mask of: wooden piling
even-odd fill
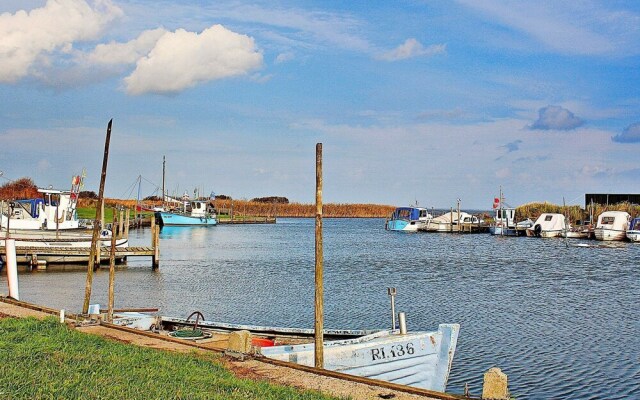
[[[122,239],[124,235],[123,234],[124,213],[124,209],[120,208],[119,213],[119,217],[117,221],[118,231],[118,239]]]
[[[115,259],[116,237],[113,233],[111,239],[110,255],[109,264],[109,274],[108,297],[108,305],[107,322],[113,322],[114,294],[115,268]],[[115,226],[118,221],[116,214],[116,210],[114,208],[113,213],[112,226]]]
[[[88,314],[93,276],[93,272],[95,264],[95,257],[100,257],[99,247],[96,253],[96,245],[99,246],[98,238],[101,226],[97,223],[103,219],[104,197],[104,188],[108,161],[109,147],[112,124],[112,119],[108,122],[105,144],[102,169],[101,176],[98,199],[98,206],[96,209],[96,217],[94,221],[92,239],[92,252],[90,255],[87,271],[87,276],[85,288],[85,296],[83,306],[83,314]]]
[[[323,294],[323,249],[322,226],[323,203],[322,202],[322,188],[323,184],[322,173],[322,143],[316,143],[316,207],[315,230],[315,368],[323,368]]]
[[[128,208],[126,208],[125,217],[124,237],[128,239],[130,224],[130,209]]]
[[[155,270],[159,267],[160,257],[159,238],[160,226],[156,225],[152,228],[152,245],[154,253],[154,255],[152,258],[152,269]]]

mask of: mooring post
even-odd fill
[[[8,287],[9,291],[9,297],[19,301],[19,289],[17,267],[16,250],[15,243],[15,239],[5,238],[5,247],[7,270]]]
[[[95,257],[100,257],[99,247],[96,252],[96,246],[99,246],[99,243],[98,238],[101,227],[98,222],[103,219],[104,197],[104,186],[106,178],[107,165],[108,161],[109,147],[112,124],[112,118],[108,124],[106,136],[104,154],[99,191],[98,202],[96,209],[96,217],[94,221],[92,237],[92,243],[87,271],[87,276],[85,290],[85,296],[83,306],[83,314],[88,314],[93,276],[93,272],[95,264]]]
[[[124,237],[128,239],[129,232],[130,218],[130,209],[126,207],[125,218]]]
[[[118,227],[118,238],[120,239],[124,237],[123,222],[124,224],[124,209],[122,208],[120,208],[119,212]]]
[[[502,372],[500,368],[494,367],[488,370],[484,375],[482,395],[482,399],[505,400],[509,400],[510,396],[508,388],[508,382],[507,375]]]
[[[107,322],[113,322],[114,293],[115,269],[115,260],[116,238],[112,233],[111,240],[109,266],[109,274],[108,297],[108,307]],[[115,226],[118,221],[117,218],[115,209],[113,209],[113,214],[112,225]]]
[[[159,266],[160,260],[159,236],[160,228],[157,224],[154,231],[153,231],[154,255],[152,261],[152,269],[156,270]]]
[[[322,226],[322,214],[323,210],[322,195],[322,186],[323,182],[322,175],[322,143],[316,143],[316,207],[315,230],[315,368],[323,368],[324,363],[323,360],[323,249]]]

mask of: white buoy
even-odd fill
[[[7,267],[7,275],[9,290],[9,297],[19,301],[19,290],[17,268],[16,252],[15,243],[15,239],[10,239],[6,238],[5,241],[6,261]]]

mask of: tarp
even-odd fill
[[[626,212],[622,211],[604,211],[598,218],[596,228],[600,228],[603,227],[607,229],[620,230],[627,230],[630,218],[630,214]]]
[[[537,219],[532,226],[540,225],[542,231],[556,231],[565,229],[565,217],[563,214],[551,213],[542,213]]]

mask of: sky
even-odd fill
[[[72,176],[86,169],[85,190],[98,191],[108,121],[113,118],[105,196],[120,198],[157,195],[162,184],[162,156],[166,156],[166,187],[169,194],[192,192],[223,194],[239,199],[281,195],[293,202],[315,202],[315,143],[323,143],[323,202],[328,203],[369,203],[447,208],[489,209],[502,187],[506,202],[514,206],[537,201],[583,205],[585,193],[640,193],[640,3],[625,1],[505,1],[489,0],[362,2],[318,1],[21,0],[0,0],[0,184],[28,176],[40,187],[70,188]]]

